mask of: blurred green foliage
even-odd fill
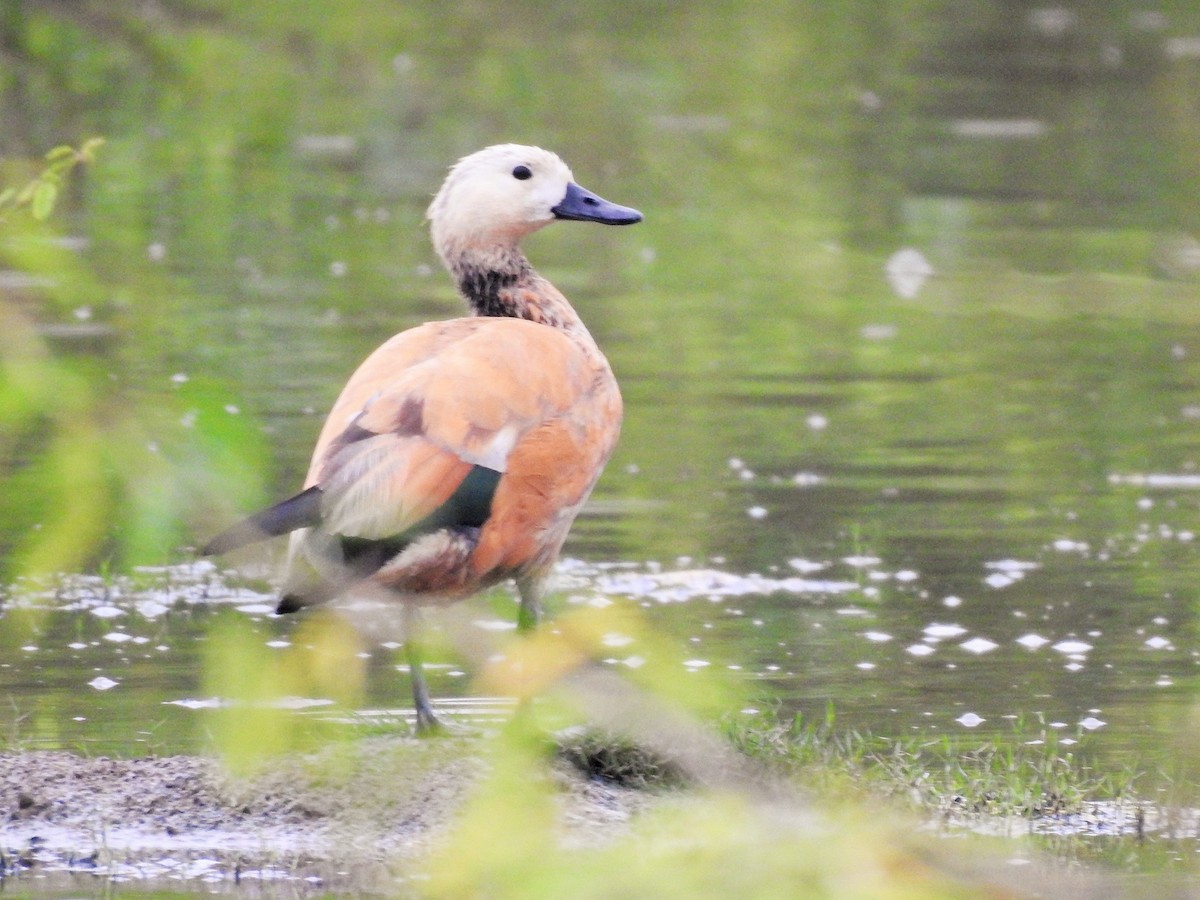
[[[1029,497],[1071,508],[1070,484],[1094,491],[1110,467],[1148,468],[1138,436],[1153,383],[1194,375],[1158,351],[1173,327],[1196,323],[1193,285],[1147,279],[1160,232],[1198,227],[1197,146],[1196,67],[1138,49],[1186,31],[1196,12],[1187,0],[1159,4],[1170,28],[1134,29],[1128,3],[1110,3],[1063,47],[1044,40],[1012,4],[993,2],[625,4],[315,2],[280,4],[192,0],[139,4],[10,0],[0,7],[0,151],[9,210],[0,230],[0,330],[0,537],[5,576],[179,559],[189,540],[296,482],[321,413],[349,367],[390,330],[460,309],[420,233],[421,211],[449,161],[486,143],[514,138],[559,149],[586,183],[649,212],[637,235],[539,235],[537,260],[580,304],[623,378],[630,412],[621,450],[598,495],[641,512],[591,526],[613,559],[719,554],[747,570],[782,563],[810,528],[809,548],[867,515],[878,552],[904,560],[914,536],[956,534],[950,553],[987,559],[991,521],[914,520],[910,506],[879,499],[900,473],[997,493],[1003,517],[1030,518]],[[814,835],[739,792],[719,791],[660,814],[627,840],[591,854],[557,845],[543,742],[521,718],[497,743],[493,775],[465,814],[429,889],[443,896],[700,896],[936,896],[951,889],[885,828],[853,814]],[[555,725],[599,717],[670,744],[678,720],[701,723],[737,705],[739,694],[710,672],[690,672],[634,612],[564,614],[551,631],[472,652],[463,628],[449,638],[483,673],[479,689],[538,701],[538,716]],[[208,635],[205,690],[230,702],[210,718],[216,744],[237,769],[332,737],[284,712],[287,697],[318,695],[353,707],[364,678],[357,640],[338,619],[314,618],[282,653],[234,614]],[[769,543],[736,510],[742,494],[710,475],[748,448],[785,483],[771,498],[787,513]],[[918,302],[897,302],[879,276],[883,257],[902,240],[928,247],[940,275]],[[800,450],[813,468],[839,472],[875,500],[841,507],[835,491],[815,513],[786,483]],[[948,141],[948,122],[1021,114],[1054,123],[1042,141]],[[630,637],[645,663],[619,678],[592,679],[608,632]],[[96,145],[41,154],[80,133],[107,135],[93,170],[72,170]],[[799,424],[804,412],[834,407],[845,424],[820,433]],[[1114,44],[1134,52],[1121,67],[1103,61]],[[878,321],[895,327],[894,340],[865,336]],[[1132,530],[1131,512],[1100,507]],[[905,386],[928,381],[917,404]],[[1129,327],[1151,319],[1163,333]]]
[[[746,757],[733,756],[705,723],[706,717],[733,700],[727,681],[685,673],[677,653],[654,643],[637,613],[617,606],[568,612],[534,635],[513,634],[485,646],[459,622],[460,647],[484,669],[476,687],[523,703],[500,729],[446,742],[441,754],[463,754],[480,770],[446,834],[439,833],[433,849],[399,869],[410,894],[431,897],[687,897],[929,898],[978,896],[978,890],[1007,890],[1014,882],[989,844],[968,838],[975,858],[963,865],[931,836],[914,836],[901,812],[859,808],[870,800],[853,785],[847,773],[862,774],[861,760],[823,762],[838,791],[824,790],[818,801],[803,795],[787,779],[799,771],[813,780],[812,748],[770,738],[770,748]],[[358,777],[380,778],[380,773],[353,755],[296,757],[352,734],[334,718],[302,719],[286,709],[291,698],[329,695],[352,709],[364,674],[357,634],[335,615],[313,617],[284,648],[272,648],[236,614],[228,614],[209,631],[204,693],[223,698],[223,707],[206,715],[214,745],[233,772],[245,776],[283,765],[302,766],[303,781],[335,786]],[[625,834],[609,833],[601,844],[563,843],[562,774],[555,771],[556,749],[564,728],[603,720],[615,747],[630,733],[636,742],[658,743],[659,758],[675,763],[681,778],[642,785],[654,801]],[[636,635],[632,650],[656,662],[634,688],[598,669],[606,635]],[[424,764],[434,773],[447,767],[425,741],[395,743],[389,764],[407,775]],[[377,784],[368,803],[388,806],[390,796],[432,789],[410,784]],[[744,743],[764,739],[768,730],[760,725],[734,731]],[[429,801],[433,815],[445,804],[444,787]],[[899,779],[885,787],[902,791]]]
[[[233,772],[247,775],[261,770],[282,754],[315,749],[347,736],[350,732],[333,721],[298,716],[295,701],[319,696],[350,714],[360,701],[365,672],[359,637],[347,622],[336,615],[318,612],[308,618],[285,649],[267,646],[265,633],[238,614],[221,615],[209,630],[205,646],[203,695],[219,699],[222,705],[207,718],[206,724],[213,746]]]
[[[49,151],[24,183],[0,188],[0,268],[8,274],[0,300],[3,335],[0,342],[0,490],[21,501],[7,506],[5,526],[10,545],[1,570],[9,577],[75,571],[108,559],[122,566],[165,562],[177,556],[187,536],[191,513],[214,488],[236,495],[256,494],[261,478],[261,441],[254,426],[223,412],[201,380],[181,386],[170,401],[139,402],[126,388],[127,376],[121,371],[123,331],[135,309],[111,310],[111,317],[97,316],[100,298],[111,291],[102,272],[49,222],[75,168],[93,163],[104,139],[90,138],[77,149],[64,144]],[[7,165],[3,171],[15,172],[21,165]]]
[[[64,181],[76,166],[94,161],[96,150],[104,143],[103,138],[88,138],[78,149],[65,145],[55,147],[46,154],[44,166],[22,187],[11,186],[0,188],[0,221],[12,210],[27,207],[34,220],[43,221],[49,217],[57,202]]]
[[[787,802],[777,803],[728,792],[681,798],[641,818],[627,835],[604,847],[564,848],[555,826],[553,789],[544,778],[530,777],[533,760],[510,748],[496,763],[492,776],[467,811],[431,874],[429,897],[560,898],[712,898],[738,896],[761,898],[925,898],[978,897],[992,879],[982,853],[979,878],[947,875],[930,847],[904,836],[897,825],[863,814],[814,813]]]
[[[233,496],[256,495],[261,478],[261,438],[252,424],[227,414],[201,381],[182,386],[169,401],[141,402],[129,393],[120,363],[121,313],[108,320],[92,316],[92,302],[110,291],[93,268],[69,251],[49,224],[13,217],[0,225],[0,265],[20,273],[18,290],[0,295],[0,315],[4,321],[0,362],[0,474],[6,496],[19,500],[4,509],[6,576],[76,571],[108,558],[123,566],[165,562],[178,556],[194,509],[205,505],[210,491],[219,490]],[[81,302],[72,321],[65,321],[54,309]],[[97,344],[107,347],[99,359],[88,350]]]

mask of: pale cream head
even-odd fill
[[[570,170],[557,155],[536,147],[510,144],[492,146],[466,157],[455,165],[427,211],[435,249],[453,272],[469,261],[486,265],[506,258],[523,260],[515,249],[521,238],[556,219],[596,222],[613,225],[631,224],[642,220],[641,212],[600,198],[576,184]]]
[[[557,155],[537,147],[509,144],[491,146],[466,157],[455,164],[427,211],[435,247],[443,258],[467,248],[505,248],[514,246],[526,235],[555,220],[554,207],[563,201],[573,180],[571,171]]]

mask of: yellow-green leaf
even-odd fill
[[[95,151],[106,142],[103,137],[93,137],[85,141],[81,146],[79,152],[79,157],[85,161],[89,162],[93,161]]]
[[[39,181],[33,192],[31,204],[31,209],[33,217],[38,220],[45,220],[52,212],[58,196],[58,187],[55,183],[48,181]]]

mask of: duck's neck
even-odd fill
[[[518,247],[490,249],[486,252],[462,252],[447,260],[448,268],[475,315],[479,316],[520,318],[546,325],[592,340],[584,324],[567,299],[547,280],[537,273]]]

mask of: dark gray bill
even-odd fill
[[[564,199],[551,210],[556,218],[569,220],[590,221],[616,225],[632,224],[642,220],[642,214],[637,210],[612,203],[599,197],[574,183],[569,183]]]

